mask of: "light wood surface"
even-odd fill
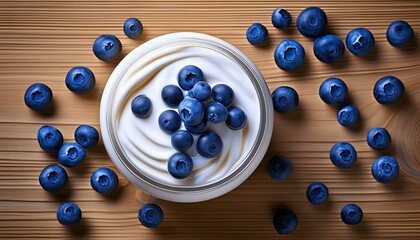
[[[341,1],[337,0],[323,1],[189,1],[185,0],[171,1],[28,1],[0,1],[0,238],[13,239],[21,238],[134,239],[386,239],[420,239],[420,154],[420,106],[420,1]],[[135,188],[120,176],[120,183],[117,193],[105,198],[90,189],[89,177],[96,167],[113,166],[102,144],[87,152],[87,159],[83,165],[74,169],[68,169],[69,183],[65,191],[55,194],[44,192],[38,182],[38,175],[45,166],[57,161],[55,156],[42,152],[36,140],[36,132],[41,125],[52,124],[59,128],[67,141],[73,141],[73,133],[78,125],[84,123],[99,127],[99,107],[101,94],[108,78],[116,64],[104,63],[95,58],[91,50],[94,39],[100,34],[111,33],[119,37],[123,45],[123,56],[150,38],[176,31],[193,31],[207,33],[223,39],[238,47],[254,61],[264,76],[271,91],[282,85],[292,86],[299,92],[301,101],[298,110],[289,114],[276,114],[272,142],[264,160],[252,176],[238,188],[225,196],[207,202],[192,204],[178,204],[155,199]],[[354,56],[347,51],[339,64],[327,65],[316,60],[312,51],[312,40],[304,38],[297,31],[295,21],[300,11],[307,6],[321,6],[329,17],[329,30],[343,39],[350,30],[357,27],[367,27],[375,34],[376,44],[373,54],[362,58]],[[362,125],[354,130],[344,129],[336,121],[336,109],[325,104],[318,97],[319,84],[325,79],[334,76],[344,79],[349,88],[351,101],[359,107],[362,118]],[[294,73],[282,72],[274,63],[273,52],[279,41],[288,38],[299,40],[307,52],[306,63],[302,70]],[[407,92],[398,104],[383,107],[374,100],[372,90],[374,83],[383,75],[395,75],[403,81]],[[43,115],[30,110],[24,105],[23,96],[27,87],[34,82],[44,82],[53,89],[55,110],[51,115]],[[92,68],[97,80],[93,93],[81,96],[71,93],[64,84],[65,73],[76,64]],[[372,163],[380,154],[392,154],[399,160],[401,168],[400,177],[393,183],[385,185],[376,182],[369,171]],[[388,24],[396,19],[404,19],[412,25],[417,35],[412,44],[402,49],[393,48],[386,41],[385,34]],[[342,170],[333,166],[328,157],[329,148],[337,141],[350,141],[357,149],[359,158],[355,168]],[[299,219],[298,230],[287,236],[277,236],[272,225],[272,216],[277,208],[287,207],[295,211]],[[83,210],[83,223],[75,229],[67,229],[56,221],[56,210],[60,203],[70,200],[76,202]],[[137,220],[137,211],[142,204],[150,201],[160,204],[165,212],[165,219],[161,227],[152,230],[144,228]],[[288,156],[293,164],[293,170],[288,180],[279,182],[270,179],[266,171],[267,160],[276,153]],[[392,149],[385,152],[378,152],[369,148],[365,140],[367,129],[378,126],[388,128],[393,138]],[[255,22],[263,23],[269,29],[270,45],[264,48],[254,47],[247,43],[245,33],[248,26]],[[306,187],[313,181],[323,181],[330,188],[330,201],[321,206],[311,205],[305,198]],[[342,224],[339,212],[346,203],[358,203],[364,211],[364,222],[356,226]],[[138,17],[144,24],[144,35],[138,40],[131,40],[124,36],[122,29],[123,21],[129,17]],[[271,13],[278,6],[289,10],[293,19],[291,27],[283,32],[271,26]],[[415,169],[410,172],[403,166],[403,161],[412,162]]]

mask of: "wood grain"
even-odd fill
[[[11,239],[27,238],[34,239],[194,239],[296,239],[420,239],[420,233],[420,140],[420,36],[420,1],[358,1],[250,1],[246,0],[224,1],[190,1],[186,0],[166,1],[145,0],[141,1],[31,1],[0,1],[0,238]],[[123,55],[149,39],[166,33],[179,31],[198,31],[219,37],[238,47],[256,63],[266,80],[271,91],[282,85],[292,86],[299,92],[301,101],[298,110],[290,114],[276,114],[273,138],[266,157],[253,175],[237,189],[224,196],[207,202],[192,204],[178,204],[155,199],[136,189],[122,178],[117,193],[105,198],[91,190],[89,176],[96,167],[112,165],[102,144],[88,152],[88,159],[81,167],[68,170],[70,180],[66,190],[57,194],[51,194],[42,190],[38,182],[38,174],[48,164],[56,162],[56,158],[41,151],[36,140],[37,129],[44,124],[53,124],[63,132],[66,141],[73,141],[73,132],[79,124],[86,123],[99,128],[99,107],[101,94],[108,77],[116,65],[98,61],[91,52],[92,43],[99,34],[109,33],[117,35],[123,43]],[[343,39],[350,30],[357,27],[367,27],[375,34],[376,44],[374,53],[362,58],[353,56],[348,51],[338,64],[326,65],[316,60],[312,52],[312,40],[302,37],[296,29],[295,20],[302,9],[314,5],[322,7],[329,17],[329,31]],[[343,78],[349,86],[351,101],[359,107],[362,118],[362,125],[354,130],[344,129],[335,120],[336,109],[322,103],[317,94],[320,83],[325,79],[334,76]],[[273,51],[280,40],[291,38],[300,41],[307,51],[307,61],[302,70],[288,74],[278,69],[273,60]],[[373,99],[372,90],[375,81],[385,75],[395,75],[403,81],[406,87],[406,93],[400,102],[392,106],[381,106]],[[33,112],[23,105],[23,94],[27,87],[34,82],[45,82],[54,92],[54,112],[46,115]],[[98,82],[92,93],[81,96],[72,93],[65,88],[64,79],[66,72],[75,65],[83,65],[93,69]],[[393,154],[401,164],[400,176],[394,183],[383,185],[375,182],[370,173],[371,164],[380,154]],[[409,22],[417,33],[413,43],[402,49],[393,48],[386,41],[385,34],[388,24],[396,19],[403,19]],[[344,170],[335,168],[328,158],[328,150],[337,141],[350,141],[357,149],[359,158],[355,168]],[[272,226],[272,217],[276,209],[287,206],[297,213],[300,222],[295,233],[287,236],[278,236]],[[142,203],[156,201],[165,211],[165,221],[157,230],[146,229],[137,221],[137,212]],[[56,221],[56,210],[60,203],[70,200],[76,202],[83,210],[83,223],[75,229],[67,229]],[[275,154],[285,154],[293,162],[293,171],[288,180],[280,182],[270,180],[265,167],[268,159]],[[367,129],[377,126],[387,127],[393,138],[392,148],[384,153],[374,151],[364,142]],[[264,23],[270,34],[270,44],[262,49],[248,45],[244,33],[252,22]],[[305,194],[306,188],[311,181],[323,181],[330,189],[330,201],[321,207],[308,204]],[[339,212],[346,203],[358,203],[364,211],[364,222],[356,226],[347,226],[341,222]],[[291,29],[281,31],[271,26],[271,12],[279,6],[289,10],[293,18]],[[121,26],[128,16],[141,19],[145,28],[143,36],[138,40],[131,40],[125,37]],[[412,162],[413,171],[407,170],[405,162]]]

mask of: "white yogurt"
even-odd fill
[[[115,93],[116,100],[116,111],[120,113],[114,116],[116,122],[118,137],[125,152],[134,165],[148,177],[166,185],[177,185],[194,186],[206,184],[219,180],[239,166],[254,143],[257,135],[260,122],[260,106],[255,88],[247,75],[238,64],[221,53],[209,48],[200,47],[178,46],[156,51],[151,55],[140,59],[132,65],[121,80],[120,86]],[[185,65],[194,65],[202,69],[206,82],[211,86],[221,83],[227,84],[234,90],[235,96],[234,106],[240,107],[247,115],[248,122],[242,130],[230,130],[225,123],[217,124],[211,124],[209,130],[215,131],[221,138],[223,142],[223,150],[217,157],[209,159],[198,155],[196,148],[196,142],[199,135],[194,135],[194,145],[186,152],[192,157],[194,165],[193,172],[189,178],[182,180],[175,179],[168,173],[167,166],[168,160],[176,151],[171,145],[171,136],[160,129],[158,123],[159,115],[164,111],[171,108],[165,105],[161,97],[161,90],[168,84],[178,85],[177,78],[179,72]],[[150,116],[144,119],[138,118],[131,112],[131,100],[141,94],[146,95],[152,101],[152,111]]]

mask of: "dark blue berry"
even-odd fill
[[[247,116],[243,110],[241,108],[237,107],[232,107],[228,109],[228,116],[226,121],[226,125],[231,129],[234,130],[238,130],[243,128],[246,124],[247,120]]]
[[[90,180],[91,187],[97,192],[103,194],[108,194],[114,191],[118,185],[119,182],[118,177],[115,172],[111,169],[103,167],[99,168],[97,168],[92,174]]]
[[[313,182],[315,183],[311,183],[308,187],[306,193],[307,198],[310,203],[318,205],[321,204],[325,203],[328,199],[329,192],[328,189],[325,184],[324,184],[320,182]]]
[[[282,29],[287,28],[291,23],[291,17],[290,13],[286,10],[281,8],[278,8],[273,11],[271,21],[272,19],[272,23],[275,28]]]
[[[38,131],[37,135],[37,139],[40,146],[44,151],[51,152],[55,152],[59,150],[63,144],[63,136],[61,132],[56,128],[50,125],[46,125],[41,127]]]
[[[412,40],[414,35],[414,30],[407,22],[399,20],[395,21],[390,24],[387,30],[386,35],[388,41],[392,46],[397,47],[403,46],[407,44]]]
[[[337,115],[337,119],[340,125],[344,126],[345,127],[350,127],[354,126],[358,123],[360,115],[360,114],[356,106],[352,105],[346,105],[339,109]]]
[[[319,95],[322,100],[326,103],[335,106],[342,104],[345,102],[348,93],[348,89],[347,86],[344,81],[338,78],[327,78],[321,85],[319,89]]]
[[[266,41],[268,36],[268,32],[267,28],[263,25],[259,23],[254,23],[248,28],[246,33],[246,37],[249,43],[256,46],[263,45]]]
[[[203,119],[205,114],[205,110],[201,102],[194,98],[187,97],[179,104],[178,109],[178,111],[183,122],[188,125],[196,125],[200,123]]]
[[[296,215],[292,210],[286,209],[281,209],[276,212],[273,219],[273,224],[275,229],[278,234],[288,234],[294,232],[298,224],[298,220]]]
[[[178,130],[171,135],[171,143],[174,148],[179,151],[185,151],[191,147],[193,143],[194,140],[192,135],[188,131],[182,130]]]
[[[269,162],[267,167],[268,173],[272,179],[277,180],[283,180],[287,179],[292,169],[292,164],[288,158],[284,156],[280,155],[276,155],[271,158]]]
[[[33,110],[43,110],[47,109],[50,105],[53,97],[53,94],[50,88],[46,85],[42,83],[35,83],[28,87],[28,88],[25,93],[24,98],[24,99],[26,106]]]
[[[221,123],[226,121],[228,116],[228,111],[226,107],[222,104],[218,102],[213,102],[209,104],[208,104],[205,111],[206,113],[206,119],[210,122],[216,124]]]
[[[373,94],[378,103],[386,105],[387,104],[391,104],[399,100],[403,94],[405,89],[404,85],[401,80],[393,76],[385,76],[377,81],[375,85],[373,90]]]
[[[199,134],[203,133],[208,130],[210,123],[206,120],[208,119],[204,118],[203,119],[200,123],[196,125],[192,125],[184,124],[186,130],[193,134]]]
[[[93,52],[96,57],[102,61],[111,62],[117,59],[117,58],[121,52],[122,48],[121,42],[119,40],[116,36],[109,34],[105,34],[100,36],[94,41],[93,48]]]
[[[133,113],[136,117],[143,118],[145,118],[149,116],[151,112],[152,108],[152,103],[150,99],[147,96],[143,95],[138,95],[132,100],[131,105],[131,109]]]
[[[310,38],[317,38],[323,35],[325,31],[328,21],[327,17],[324,11],[321,9],[317,7],[311,7],[304,9],[299,15],[297,19],[297,27],[300,33],[304,36]]]
[[[200,101],[204,101],[211,97],[211,89],[210,85],[203,81],[199,81],[201,82],[197,82],[194,86],[189,92],[189,95],[191,92],[191,97],[195,98]]]
[[[181,88],[185,90],[188,90],[192,89],[195,84],[200,81],[204,81],[204,76],[202,70],[196,66],[192,65],[188,65],[181,69],[178,75],[178,83]]]
[[[281,69],[285,71],[293,71],[299,68],[303,65],[305,57],[305,51],[301,44],[296,41],[292,40],[283,40],[276,48],[274,54],[274,59],[277,66]]]
[[[232,89],[228,85],[224,84],[216,84],[212,89],[212,96],[215,101],[219,102],[225,106],[226,107],[227,107],[231,106],[234,100],[234,93]]]
[[[128,18],[125,22],[123,26],[123,29],[126,36],[131,39],[136,39],[140,37],[143,31],[143,27],[141,22],[136,18]]]
[[[355,55],[358,56],[362,56],[367,54],[372,51],[375,44],[375,39],[373,35],[368,29],[364,28],[356,28],[349,32],[346,38],[346,45],[349,51]]]
[[[178,152],[171,156],[168,162],[168,171],[170,175],[177,179],[184,179],[191,175],[193,168],[193,163],[192,159],[188,155],[184,153]]]
[[[348,204],[344,206],[341,211],[341,218],[343,222],[350,225],[354,225],[359,223],[362,221],[363,217],[363,213],[361,209],[358,205],[354,204]]]
[[[349,168],[355,165],[356,163],[357,158],[357,154],[355,149],[350,143],[346,142],[339,142],[335,144],[332,147],[329,154],[331,162],[336,166],[340,168]]]
[[[60,224],[67,226],[72,226],[77,224],[81,221],[82,217],[82,213],[80,207],[74,203],[72,202],[66,202],[59,206],[59,207],[57,211],[57,220],[58,220]]]
[[[390,156],[382,156],[378,158],[377,158],[373,164],[371,170],[373,176],[376,180],[377,181],[381,183],[387,183],[392,181],[398,176],[399,172],[399,167],[398,163],[396,159]]]
[[[56,164],[51,164],[44,168],[41,172],[39,176],[39,182],[43,189],[47,191],[57,191],[61,189],[67,184],[68,180],[68,176],[65,170],[60,166]]]
[[[368,131],[367,136],[367,142],[370,147],[376,150],[383,150],[387,148],[388,148],[391,143],[391,137],[387,130],[384,128],[373,128]]]
[[[82,146],[80,144],[70,142],[72,143],[67,143],[63,145],[60,149],[58,153],[58,159],[59,163],[66,167],[70,168],[75,167],[79,165],[83,162],[86,157],[86,153]]]
[[[173,110],[166,110],[160,114],[158,121],[159,125],[160,128],[167,133],[172,133],[176,131],[180,128],[181,124],[181,119],[177,112],[176,112]]]
[[[317,59],[325,63],[329,64],[334,63],[340,60],[344,54],[345,46],[341,39],[337,37],[338,36],[332,34],[328,34],[328,35],[323,36],[315,40],[313,47],[313,50],[315,55]]]
[[[75,139],[78,144],[85,148],[91,148],[95,146],[98,142],[99,138],[99,134],[97,130],[93,127],[89,125],[81,125],[76,129],[75,134]]]
[[[151,203],[149,203],[142,206],[139,211],[138,216],[139,221],[146,227],[149,228],[153,228],[157,227],[162,223],[164,215],[162,210],[157,204]]]
[[[182,90],[178,87],[174,85],[167,85],[162,89],[161,96],[166,105],[167,105],[172,108],[174,108],[178,107],[179,103],[184,99],[184,96]]]
[[[85,93],[91,90],[95,85],[95,77],[93,73],[89,68],[82,66],[77,66],[72,68],[68,71],[68,72],[65,79],[65,83],[68,89],[73,92],[78,93]]]
[[[275,110],[282,113],[287,112],[289,112],[293,110],[298,106],[299,100],[298,94],[293,88],[286,86],[282,86],[278,88],[272,93],[272,99],[274,107]]]
[[[214,132],[210,131],[201,135],[198,139],[197,143],[197,147],[198,153],[202,156],[206,158],[213,158],[220,154],[221,150],[222,152],[223,144],[221,138]]]

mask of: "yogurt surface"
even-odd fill
[[[244,161],[256,139],[260,122],[260,107],[256,90],[249,78],[240,65],[222,53],[213,49],[199,46],[181,46],[170,46],[154,50],[151,54],[140,56],[128,69],[122,78],[115,92],[115,99],[114,103],[115,113],[112,117],[116,127],[117,136],[125,153],[133,165],[140,170],[143,174],[156,181],[166,185],[181,186],[199,186],[214,182],[224,177],[234,170]],[[177,77],[180,70],[187,65],[194,65],[200,68],[204,74],[205,81],[211,86],[221,83],[227,84],[234,90],[235,98],[233,105],[242,108],[247,115],[247,125],[241,130],[230,130],[225,123],[211,124],[209,130],[215,131],[221,138],[223,142],[222,152],[216,157],[211,159],[202,157],[197,153],[196,144],[199,135],[194,134],[194,144],[186,153],[192,157],[194,165],[193,173],[186,179],[179,180],[174,178],[168,173],[167,166],[168,159],[177,151],[171,146],[171,135],[164,132],[159,128],[158,117],[164,111],[171,108],[164,103],[161,97],[161,90],[167,85],[172,84],[178,86]],[[146,95],[152,102],[152,113],[145,119],[138,118],[131,112],[131,100],[141,94]],[[183,96],[187,96],[186,90]],[[185,129],[182,124],[181,129]]]

